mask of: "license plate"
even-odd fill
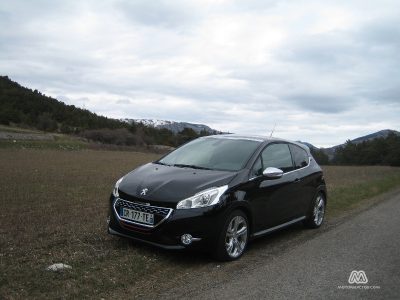
[[[154,214],[147,213],[134,210],[126,208],[122,208],[121,213],[121,217],[122,217],[126,219],[138,222],[154,225]]]

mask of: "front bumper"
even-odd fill
[[[217,206],[202,208],[177,210],[172,208],[168,216],[163,221],[156,224],[156,226],[149,226],[137,224],[127,221],[119,217],[118,213],[113,204],[118,200],[111,196],[110,201],[110,215],[108,233],[118,235],[166,249],[173,249],[196,248],[206,250],[212,248],[216,243],[221,229],[223,225],[224,215],[224,211],[221,207]],[[196,239],[189,245],[184,245],[181,241],[182,234],[190,234]]]
[[[178,250],[186,248],[182,245],[174,245],[176,246],[170,245],[165,245],[137,238],[135,238],[132,236],[121,233],[114,230],[110,227],[108,227],[108,233],[110,234],[119,236],[132,239],[134,240],[148,244],[162,248],[170,250]]]

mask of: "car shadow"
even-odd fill
[[[202,265],[216,262],[211,255],[205,252],[198,250],[193,249],[171,250],[159,248],[139,241],[131,240],[127,238],[121,237],[113,237],[116,239],[114,245],[117,248],[125,248],[127,247],[147,257],[160,259],[163,261],[168,262],[173,264],[191,266]]]
[[[118,244],[123,247],[128,247],[137,251],[142,255],[149,257],[157,258],[170,263],[180,265],[184,267],[190,267],[203,266],[208,264],[213,265],[221,264],[221,262],[215,260],[211,254],[203,251],[193,249],[175,250],[171,250],[161,249],[151,245],[121,237],[122,238],[118,238]],[[289,248],[295,246],[294,242],[302,239],[307,240],[315,231],[305,229],[303,225],[299,223],[273,232],[266,235],[250,241],[247,251],[240,261],[257,256],[267,256],[282,252]]]

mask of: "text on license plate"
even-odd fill
[[[126,219],[139,222],[153,225],[154,223],[154,214],[147,213],[134,210],[126,208],[122,208],[121,213],[121,217],[122,217]]]

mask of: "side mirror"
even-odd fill
[[[284,172],[280,169],[272,167],[268,167],[263,171],[263,175],[268,178],[275,179],[281,178],[283,176]]]

